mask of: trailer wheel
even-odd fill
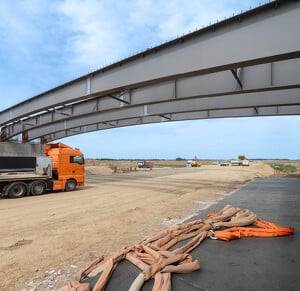
[[[11,198],[20,198],[26,195],[28,190],[27,185],[25,183],[19,182],[15,182],[11,184],[10,184],[7,189],[6,191],[7,195]]]
[[[65,191],[72,191],[76,190],[77,182],[75,180],[71,179],[69,180],[67,180],[65,187]]]
[[[46,183],[43,181],[36,181],[32,183],[30,187],[30,193],[33,195],[40,195],[44,193],[46,189]]]

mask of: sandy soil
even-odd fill
[[[273,170],[267,165],[262,163],[254,163],[249,167],[224,167],[208,165],[198,168],[170,168],[147,170],[139,170],[135,172],[113,174],[110,168],[103,166],[87,166],[87,183],[83,189],[72,192],[59,192],[46,195],[16,199],[0,199],[0,233],[1,237],[0,246],[0,290],[54,290],[61,286],[79,269],[86,266],[93,260],[102,254],[117,250],[127,245],[131,245],[155,231],[181,221],[233,191],[248,181],[258,177],[267,177],[273,174]]]

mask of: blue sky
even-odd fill
[[[1,94],[0,111],[63,83],[146,49],[224,18],[258,5],[259,1],[250,0],[245,1],[233,0],[224,1],[196,0],[183,1],[179,0],[134,0],[130,1],[112,0],[54,0],[50,1],[38,0],[0,0],[0,90]],[[172,159],[178,157],[191,158],[196,155],[200,158],[232,158],[240,154],[245,154],[250,158],[279,158],[300,159],[300,116],[284,117],[244,118],[189,121],[137,126],[100,131],[66,138],[61,141],[75,147],[79,147],[87,157],[98,158],[151,158]]]

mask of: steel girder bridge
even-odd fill
[[[212,118],[259,116],[300,115],[300,1],[274,1],[222,21],[147,50],[86,75],[41,94],[0,112],[1,141],[8,141],[21,133],[23,142],[40,139],[42,143],[82,133],[125,126],[172,121]]]

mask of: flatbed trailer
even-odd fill
[[[20,174],[4,175],[0,174],[0,180],[1,182],[8,181],[12,181],[29,180],[47,180],[52,179],[50,178],[52,177],[48,176],[33,174]]]

